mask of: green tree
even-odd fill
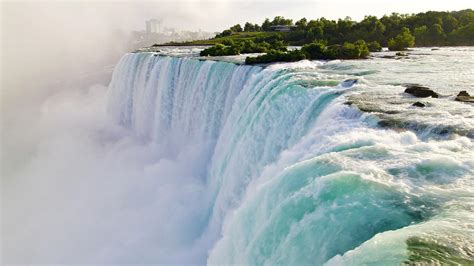
[[[430,39],[430,44],[435,45],[442,45],[445,43],[446,39],[446,35],[443,30],[442,26],[439,24],[435,24],[430,27],[429,28],[428,32]]]
[[[303,18],[299,20],[294,24],[298,27],[299,30],[305,30],[307,26],[307,19],[305,18]]]
[[[316,41],[309,44],[303,46],[301,50],[306,56],[306,58],[314,60],[319,59],[326,58],[325,53],[326,45],[324,42],[320,41]]]
[[[264,22],[263,22],[261,27],[263,31],[269,31],[272,29],[270,28],[272,25],[269,19],[267,17]]]
[[[246,32],[250,32],[255,31],[254,25],[248,22],[246,22],[244,26],[244,31]]]
[[[413,47],[415,43],[415,37],[411,34],[409,29],[405,27],[403,27],[401,33],[397,35],[394,39],[390,39],[388,43],[389,50],[394,51],[400,51],[405,50],[409,47]]]
[[[376,42],[378,41],[373,41],[368,43],[367,44],[368,48],[370,52],[378,52],[382,51],[382,47],[381,47],[380,43]]]
[[[281,25],[293,25],[293,21],[290,19],[285,19],[284,17],[280,16],[276,16],[271,23],[272,26]]]
[[[225,30],[220,34],[219,34],[215,37],[224,37],[232,35],[232,31],[228,29],[226,30]]]
[[[459,23],[458,21],[452,14],[448,13],[444,18],[443,16],[443,28],[444,32],[448,34],[459,27]]]
[[[240,24],[237,24],[233,26],[229,29],[233,32],[242,32],[243,30]]]
[[[428,32],[428,27],[425,25],[417,27],[414,30],[414,34],[416,41],[417,46],[424,46],[428,44],[429,44],[430,40]]]
[[[451,43],[451,44],[462,45],[474,45],[474,22],[457,29],[449,34],[449,39]]]
[[[367,58],[369,56],[370,52],[368,47],[365,41],[363,40],[357,40],[354,44],[359,51],[359,53],[357,57],[355,58]]]

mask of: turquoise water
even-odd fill
[[[270,66],[266,68],[237,65],[230,63],[160,56],[150,53],[137,53],[124,56],[116,69],[110,86],[108,112],[118,124],[128,128],[159,151],[161,158],[174,158],[184,151],[192,150],[198,157],[196,177],[202,181],[205,187],[200,193],[200,208],[192,218],[194,222],[181,224],[190,238],[182,244],[197,252],[200,263],[257,265],[354,264],[372,263],[393,265],[414,260],[409,239],[420,237],[429,243],[434,242],[453,251],[444,256],[472,260],[474,252],[473,180],[474,146],[471,138],[453,135],[440,140],[433,131],[396,131],[378,128],[373,122],[376,117],[359,112],[356,108],[344,104],[347,98],[375,90],[379,94],[395,83],[389,80],[384,84],[376,84],[382,70],[362,70],[358,63],[340,62],[305,62]],[[342,85],[341,81],[352,76],[364,77],[361,82],[352,86]],[[461,126],[472,127],[472,116],[466,115]],[[454,103],[471,111],[473,107]],[[380,97],[373,101],[381,105]]]

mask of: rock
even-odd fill
[[[411,85],[407,85],[405,90],[404,92],[412,95],[416,97],[423,98],[429,97],[438,98],[438,94],[432,90],[426,87],[421,86],[417,85],[409,84]]]
[[[440,50],[439,48],[432,48],[431,51],[435,51]]]
[[[343,81],[340,85],[343,87],[350,87],[357,83],[358,83],[358,79],[347,79]]]
[[[380,58],[389,59],[395,59],[396,57],[392,55],[385,55]]]
[[[467,102],[474,103],[474,96],[470,96],[470,94],[466,91],[462,91],[460,92],[459,92],[455,99],[457,101],[463,102]]]
[[[416,102],[412,104],[412,106],[419,107],[425,107],[426,105],[420,102]]]
[[[408,54],[403,52],[397,52],[396,55],[397,56],[405,57],[409,55]]]

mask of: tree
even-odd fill
[[[237,24],[233,26],[229,29],[233,32],[242,32],[243,30],[240,24]]]
[[[244,26],[244,31],[246,32],[250,32],[255,31],[254,25],[248,22],[246,22]]]
[[[430,44],[435,45],[442,45],[445,43],[446,39],[446,35],[443,30],[443,29],[440,24],[435,24],[430,27],[429,28],[428,32],[430,39]]]
[[[281,25],[293,25],[293,21],[290,19],[285,19],[284,17],[280,16],[276,16],[271,23],[272,26]]]
[[[311,28],[308,33],[307,36],[310,41],[316,40],[320,39],[318,40],[324,39],[324,34],[323,30],[320,26],[316,26],[318,27]]]
[[[390,39],[388,43],[389,50],[394,51],[400,51],[405,50],[409,47],[413,47],[415,43],[415,37],[411,34],[409,29],[405,27],[403,27],[401,33],[397,35],[394,39]]]
[[[363,40],[358,40],[353,44],[355,45],[359,52],[358,56],[355,58],[367,58],[369,56],[370,52],[368,47],[365,41]]]
[[[448,13],[444,18],[443,16],[443,28],[444,32],[448,34],[452,32],[454,30],[459,27],[459,23],[457,19],[451,14]]]
[[[227,46],[231,46],[235,44],[233,40],[228,38],[229,39],[224,39],[222,42],[222,44]]]
[[[429,44],[430,39],[429,36],[428,31],[428,27],[425,25],[421,26],[414,29],[414,35],[416,40],[417,46],[423,46]]]
[[[325,57],[325,51],[326,45],[324,42],[320,41],[316,41],[309,44],[303,46],[301,50],[306,56],[306,58],[315,60],[316,59],[326,58]]]
[[[299,30],[303,30],[306,29],[307,25],[307,19],[305,18],[303,18],[299,20],[294,24],[298,27]]]
[[[452,44],[461,45],[474,45],[474,22],[473,22],[458,29],[452,32],[449,36]]]
[[[269,31],[272,29],[270,28],[272,25],[269,19],[267,17],[264,22],[262,24],[262,30],[265,31]]]
[[[305,18],[298,20],[295,29],[290,32],[281,34],[283,42],[293,45],[302,45],[311,43],[317,40],[324,40],[328,45],[339,44],[342,46],[330,47],[335,51],[340,50],[345,42],[353,43],[357,40],[365,40],[371,50],[379,50],[375,42],[383,46],[388,46],[390,41],[390,49],[401,50],[411,47],[416,39],[416,46],[466,45],[471,45],[472,34],[470,25],[474,22],[474,10],[468,9],[460,11],[444,12],[437,12],[433,11],[411,15],[394,13],[378,18],[374,16],[367,16],[360,22],[353,21],[349,18],[336,20],[331,20],[324,18],[309,21]],[[260,25],[247,22],[243,28],[238,24],[217,35],[217,37],[225,37],[241,31],[271,31],[271,26],[278,25],[292,25],[292,20],[277,15],[273,20],[267,19]],[[268,39],[270,35],[262,34],[255,37],[241,36],[245,39],[253,39],[256,43],[265,42],[273,44],[273,40]]]
[[[380,44],[376,41],[371,41],[373,42],[369,42],[367,45],[370,52],[378,52],[382,51],[382,48]]]
[[[219,34],[215,37],[224,37],[232,35],[232,31],[228,29],[226,30],[225,30],[220,34]]]

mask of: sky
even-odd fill
[[[443,11],[450,10],[458,10],[468,8],[474,8],[474,0],[454,0],[450,1],[428,0],[400,0],[396,1],[390,0],[364,0],[360,1],[354,0],[345,0],[281,1],[257,1],[246,0],[242,1],[187,1],[163,2],[157,5],[149,3],[150,7],[143,11],[143,17],[162,17],[165,22],[179,28],[196,30],[200,28],[208,31],[221,31],[231,25],[246,22],[261,23],[264,19],[280,15],[296,20],[304,17],[311,19],[322,17],[333,19],[343,18],[349,16],[356,20],[360,20],[366,15],[375,15],[380,16],[394,12],[405,13],[414,13],[435,10]],[[132,20],[130,26],[139,29],[141,21]]]
[[[278,15],[296,19],[303,17],[310,19],[324,17],[332,19],[343,18],[347,16],[360,21],[365,15],[374,15],[381,16],[392,12],[407,13],[414,13],[435,10],[441,11],[474,8],[474,0],[452,0],[448,1],[432,0],[400,0],[396,1],[390,0],[319,0],[291,1],[243,0],[239,1],[227,0],[201,1],[197,0],[151,1],[115,1],[97,0],[95,1],[35,1],[29,2],[19,1],[3,2],[7,5],[15,5],[22,8],[4,15],[14,16],[20,13],[26,14],[34,20],[48,20],[48,16],[59,17],[63,16],[64,22],[74,25],[70,20],[96,22],[99,27],[106,26],[129,30],[144,30],[144,20],[151,18],[162,18],[165,24],[181,29],[215,31],[221,31],[230,25],[247,21],[260,23],[267,17],[271,18]]]

